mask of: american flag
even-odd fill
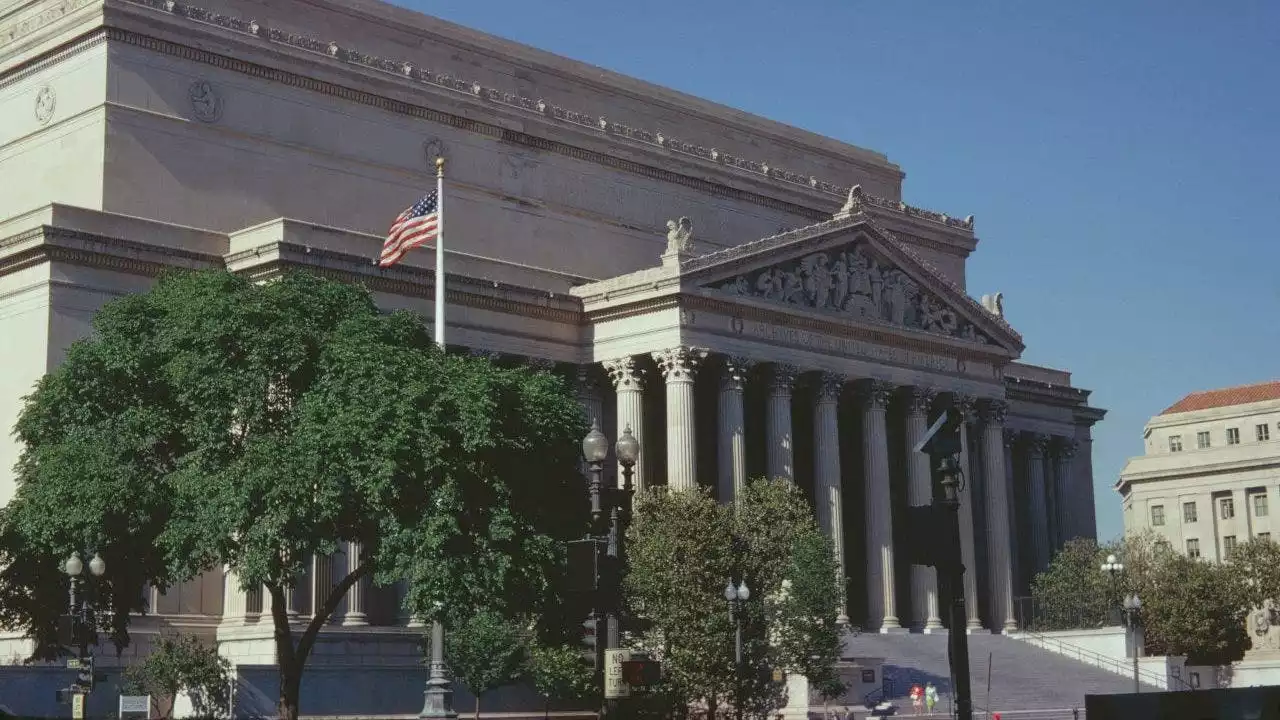
[[[432,191],[399,215],[391,226],[384,244],[378,264],[382,267],[388,267],[399,261],[406,252],[437,238],[439,225],[438,199],[438,191]]]

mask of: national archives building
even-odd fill
[[[904,508],[929,498],[929,468],[908,449],[942,408],[958,407],[967,419],[962,531],[971,629],[1013,630],[1030,577],[1067,538],[1095,535],[1090,429],[1103,416],[1066,372],[1017,362],[1025,347],[996,293],[977,303],[966,287],[966,264],[978,245],[974,218],[917,208],[902,199],[903,171],[881,154],[372,0],[10,0],[0,11],[0,420],[11,427],[26,393],[88,329],[93,312],[114,297],[143,290],[166,268],[221,268],[259,278],[298,268],[369,287],[382,306],[431,313],[436,276],[432,252],[419,250],[385,271],[373,263],[391,219],[435,185],[434,158],[446,158],[447,319],[449,347],[562,372],[610,437],[629,424],[641,441],[640,486],[708,487],[726,502],[747,479],[764,475],[790,478],[811,496],[818,521],[834,539],[848,580],[848,622],[867,631],[941,628],[934,577],[901,559]],[[234,578],[218,571],[152,597],[153,611],[137,628],[180,627],[214,636],[241,669],[274,663],[261,592],[240,592]],[[311,662],[416,669],[418,629],[400,615],[394,590],[357,586],[327,633],[343,651]],[[290,598],[288,611],[304,619],[359,549],[320,559]],[[11,498],[19,446],[0,436],[0,502]],[[0,652],[20,656],[22,641],[11,636]]]

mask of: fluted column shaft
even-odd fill
[[[746,375],[751,363],[746,358],[730,357],[725,359],[721,379],[718,408],[718,497],[722,503],[731,502],[738,496],[746,482],[746,455],[744,398]]]
[[[224,608],[222,618],[222,622],[241,623],[245,622],[248,609],[247,594],[241,587],[238,574],[229,565],[225,565],[224,570]],[[156,606],[153,600],[150,611],[155,612]]]
[[[1030,434],[1026,445],[1027,453],[1026,463],[1027,469],[1029,517],[1033,563],[1033,574],[1043,571],[1049,563],[1050,545],[1050,529],[1048,523],[1048,501],[1044,468],[1044,456],[1049,440],[1043,435]]]
[[[915,387],[909,390],[906,420],[908,487],[908,503],[912,506],[929,505],[932,501],[932,479],[929,456],[924,453],[914,452],[914,448],[924,436],[928,428],[928,411],[935,397],[935,391],[929,388]],[[912,623],[926,631],[938,630],[943,627],[940,616],[936,570],[932,567],[913,565],[911,569],[912,607]]]
[[[1003,435],[1007,404],[1003,401],[989,401],[983,409],[984,477],[987,503],[988,547],[988,575],[993,619],[998,622],[1003,618],[1002,629],[1006,632],[1016,631],[1018,627],[1014,613],[1012,582],[1010,516],[1007,504],[1006,478],[1004,464]]]
[[[977,570],[975,541],[976,537],[974,507],[975,498],[971,482],[966,481],[963,491],[959,493],[959,519],[962,563],[964,567],[963,586],[967,618],[966,630],[977,630],[982,628],[980,610],[977,593]],[[957,395],[953,401],[963,420],[961,438],[961,453],[960,466],[966,474],[971,467],[970,457],[969,428],[975,416],[975,400],[972,396]]]
[[[588,422],[598,421],[603,429],[605,420],[603,416],[603,399],[597,370],[592,366],[578,366],[573,376],[575,394],[586,415]]]
[[[365,579],[352,584],[346,595],[346,609],[342,621],[343,626],[363,626],[368,624],[366,604],[366,594]],[[358,541],[347,541],[346,563],[344,575],[352,573],[359,569],[362,550],[362,544]]]
[[[766,412],[766,427],[768,444],[766,450],[766,469],[769,478],[784,478],[794,482],[794,463],[791,413],[792,393],[796,370],[792,365],[775,364],[770,369],[768,402]]]
[[[818,378],[814,408],[814,452],[815,506],[820,526],[832,541],[841,581],[840,586],[844,589],[846,574],[843,535],[842,491],[839,436],[838,409],[839,398],[845,382],[844,376],[831,373],[822,373]],[[838,621],[842,624],[848,624],[846,604],[842,591]]]
[[[886,419],[886,408],[894,386],[873,380],[864,387],[863,402],[863,440],[865,495],[865,525],[866,531],[869,628],[878,628],[883,632],[901,627],[897,614],[889,474],[889,464]]]
[[[1060,548],[1077,534],[1074,509],[1076,499],[1073,494],[1072,471],[1072,462],[1078,443],[1072,438],[1057,437],[1052,444],[1053,456],[1055,497],[1057,501],[1055,509],[1058,532],[1053,548]]]
[[[643,414],[642,371],[636,359],[631,356],[603,362],[604,367],[614,385],[616,393],[616,419],[619,434],[629,426],[635,439],[640,443],[641,452],[633,467],[633,480],[635,491],[640,492],[648,487],[648,478],[646,473]],[[624,474],[619,466],[617,476],[620,482]]]
[[[694,373],[697,366],[706,355],[706,351],[695,348],[678,347],[652,353],[662,372],[666,383],[667,447],[667,464],[668,486],[673,491],[689,490],[697,487]]]
[[[332,566],[333,556],[325,554],[312,555],[311,566],[310,588],[311,604],[310,613],[313,618],[319,613],[332,591],[334,584],[332,578]]]

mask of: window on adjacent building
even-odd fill
[[[1226,432],[1227,444],[1230,445],[1236,445],[1240,443],[1240,436],[1238,428],[1228,428]]]
[[[1183,507],[1184,523],[1195,523],[1198,519],[1197,504],[1193,501],[1188,502],[1184,502]]]
[[[1201,431],[1197,433],[1197,449],[1206,449],[1211,446],[1210,439],[1210,435],[1209,431]]]
[[[1266,494],[1255,494],[1253,497],[1253,508],[1255,517],[1266,517],[1268,514],[1268,499]]]
[[[1265,541],[1270,541],[1272,535],[1268,532],[1262,532],[1257,534],[1257,539]]]
[[[1154,505],[1150,507],[1151,521],[1152,526],[1163,526],[1165,523],[1164,507],[1161,505]]]
[[[1265,424],[1260,424],[1256,426],[1256,437],[1258,441],[1266,441],[1270,439],[1270,434],[1269,425]]]
[[[1233,535],[1223,537],[1224,560],[1230,560],[1236,548],[1236,537]]]
[[[1186,539],[1186,553],[1189,558],[1200,558],[1200,552],[1199,539]]]
[[[1227,520],[1234,518],[1234,504],[1232,498],[1222,498],[1220,501],[1220,519]]]
[[[1182,440],[1180,435],[1173,435],[1168,438],[1170,452],[1182,452]]]

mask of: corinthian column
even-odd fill
[[[769,445],[765,449],[764,467],[770,478],[785,478],[795,483],[795,457],[792,453],[791,420],[791,387],[795,385],[796,369],[791,365],[774,364],[769,370],[769,404],[764,414]]]
[[[966,631],[979,630],[982,626],[976,586],[976,574],[977,570],[975,542],[974,495],[971,482],[966,482],[964,488],[959,494],[959,517],[962,563],[965,569],[963,579],[967,620]],[[956,395],[953,403],[963,419],[961,438],[961,458],[960,467],[967,473],[970,467],[969,428],[975,417],[975,400],[972,396]]]
[[[738,496],[746,482],[746,468],[744,395],[746,374],[752,363],[745,358],[728,356],[725,360],[720,386],[718,428],[718,466],[719,472],[718,495],[722,503],[730,502]]]
[[[1048,506],[1044,468],[1044,459],[1049,440],[1045,435],[1030,434],[1026,443],[1027,453],[1028,502],[1029,506],[1033,575],[1047,568],[1050,551],[1050,529],[1048,523]]]
[[[819,525],[832,541],[841,581],[841,589],[845,586],[846,571],[843,542],[842,493],[838,417],[838,402],[845,380],[843,376],[831,373],[822,373],[819,378],[814,409],[814,443],[815,503]],[[849,624],[842,591],[838,621],[842,624]]]
[[[572,379],[576,396],[584,411],[589,421],[598,420],[602,428],[604,425],[603,410],[603,400],[598,373],[595,367],[590,365],[577,366]]]
[[[706,357],[706,351],[694,348],[676,347],[651,354],[662,370],[666,384],[667,448],[668,459],[667,464],[668,486],[672,492],[697,488],[696,455],[696,432],[694,402],[694,371],[699,362]]]
[[[352,584],[346,595],[346,610],[341,624],[345,626],[363,626],[368,625],[366,610],[366,593],[365,578]],[[359,569],[362,550],[362,544],[358,541],[349,541],[347,544],[345,576]]]
[[[222,623],[228,623],[241,624],[245,623],[248,610],[247,603],[247,593],[241,588],[239,576],[229,565],[224,565],[224,608],[222,616]],[[156,603],[152,600],[150,610],[155,613]]]
[[[1071,480],[1072,476],[1072,461],[1078,444],[1073,438],[1057,437],[1053,443],[1054,457],[1054,482],[1057,524],[1058,532],[1054,548],[1060,548],[1076,534],[1074,507],[1075,501]]]
[[[988,566],[992,617],[997,623],[1002,617],[1004,632],[1015,632],[1018,628],[1014,613],[1012,589],[1011,538],[1004,463],[1003,434],[1007,403],[1001,399],[988,402],[983,409],[983,452],[988,534]]]
[[[932,388],[912,387],[909,392],[906,419],[908,486],[908,503],[913,506],[929,505],[932,501],[932,479],[929,458],[926,454],[912,451],[928,430],[928,412],[936,394]],[[940,616],[936,571],[932,567],[913,565],[911,569],[912,604],[912,622],[927,632],[936,631],[943,627]]]
[[[886,410],[893,388],[890,384],[872,380],[865,387],[863,398],[863,442],[865,490],[865,519],[867,554],[867,575],[869,626],[884,632],[901,628],[896,609],[895,577],[889,477],[889,465],[886,420]]]
[[[792,390],[797,369],[793,366],[782,364],[775,364],[770,368],[768,402],[766,416],[768,443],[766,450],[766,470],[769,478],[783,478],[794,482],[793,441],[791,415]]]
[[[633,435],[640,444],[641,452],[633,468],[634,489],[638,492],[643,491],[648,485],[645,471],[643,434],[644,434],[642,385],[642,371],[634,357],[624,357],[603,362],[603,366],[614,385],[616,393],[616,426],[621,429],[631,427]],[[623,472],[619,466],[617,478],[623,478]]]

